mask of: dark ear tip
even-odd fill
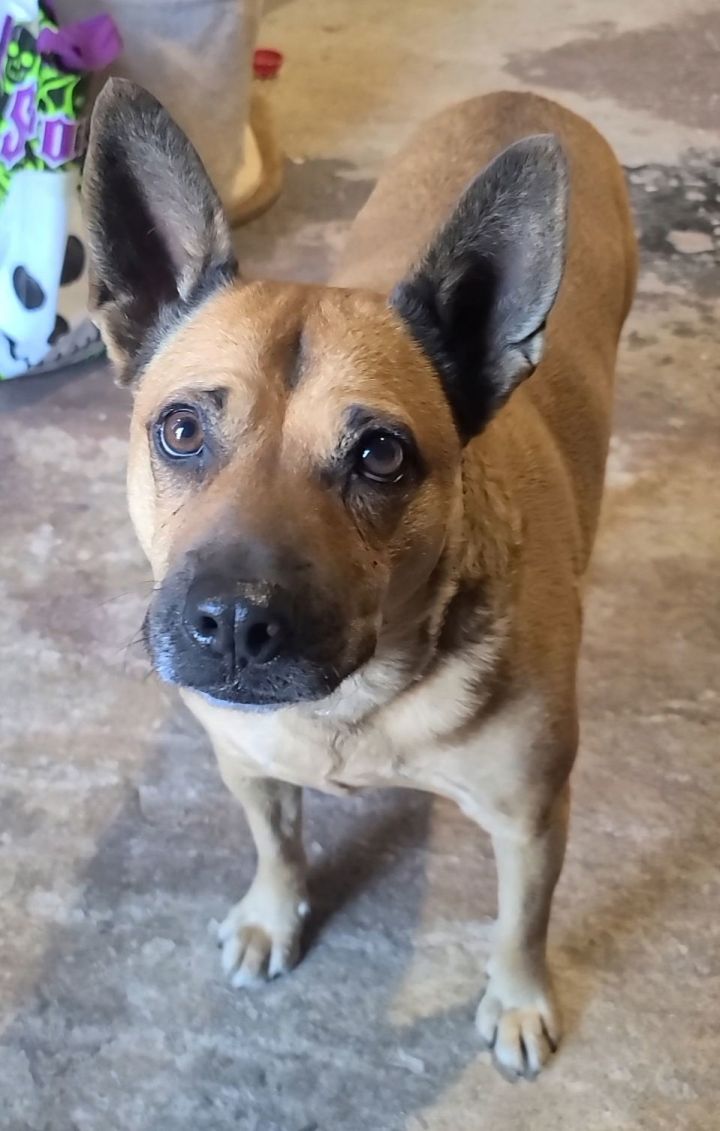
[[[96,102],[96,105],[110,106],[116,103],[129,104],[145,104],[149,103],[158,104],[156,99],[143,87],[131,80],[117,77],[111,77],[105,83]]]
[[[546,134],[542,135],[537,135],[539,143],[542,147],[547,159],[551,160],[566,170],[568,165],[568,161],[565,149],[559,137],[555,134]]]
[[[516,149],[521,152],[527,161],[532,163],[539,169],[545,169],[554,173],[561,182],[567,182],[569,174],[568,167],[568,161],[565,150],[558,136],[550,133],[527,136],[509,149]]]
[[[91,128],[93,132],[101,131],[105,132],[127,121],[129,116],[136,117],[144,113],[155,115],[165,112],[161,105],[147,90],[130,80],[121,78],[110,78],[104,85],[96,100],[92,113]]]

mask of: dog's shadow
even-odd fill
[[[683,901],[683,893],[692,890],[708,866],[707,860],[699,850],[695,814],[688,810],[664,841],[651,848],[643,847],[622,870],[621,882],[604,867],[596,876],[596,860],[575,849],[571,832],[568,863],[562,877],[558,902],[562,924],[550,928],[555,940],[553,964],[562,1001],[565,1035],[568,1040],[578,1027],[593,998],[600,994],[622,997],[626,981],[646,975],[649,962],[669,930],[667,915],[678,916],[678,900]],[[590,897],[573,906],[571,916],[566,913],[573,892],[584,891],[586,876],[593,880]],[[693,954],[677,951],[675,976],[682,981],[684,963],[692,972]],[[587,837],[577,836],[577,843],[593,848]],[[582,812],[583,797],[575,796],[575,807]]]
[[[77,1095],[114,1108],[114,1126],[180,1131],[237,1126],[239,1112],[264,1131],[294,1127],[300,1110],[307,1126],[329,1131],[328,1114],[338,1112],[340,1080],[347,1091],[347,1119],[333,1116],[332,1126],[355,1127],[353,1112],[375,1113],[375,1125],[389,1131],[405,1128],[407,1114],[431,1104],[479,1054],[472,1027],[473,1000],[399,1029],[388,1016],[388,1009],[406,970],[426,891],[424,854],[433,802],[430,797],[398,791],[337,800],[311,794],[307,799],[306,837],[311,861],[311,892],[315,914],[304,961],[291,975],[256,991],[233,991],[221,972],[218,952],[205,926],[220,917],[249,884],[255,865],[252,843],[235,800],[224,790],[205,739],[186,715],[177,713],[151,744],[139,774],[125,785],[124,798],[83,872],[73,877],[74,902],[48,930],[46,949],[2,1034],[2,1044],[22,1051],[39,1083],[42,1113],[48,1127],[69,1127]],[[129,1116],[130,1103],[143,1110],[140,1124]],[[443,1039],[462,1026],[462,1041]]]
[[[305,933],[305,954],[315,946],[332,920],[362,896],[367,896],[375,883],[392,883],[394,871],[398,871],[397,848],[421,851],[427,837],[432,801],[431,797],[397,791],[390,794],[375,794],[372,807],[365,807],[360,820],[352,820],[353,829],[346,830],[341,840],[319,858],[311,859],[309,874],[313,913]],[[309,802],[316,827],[322,805],[328,806],[328,816],[332,809],[332,803],[316,797]]]

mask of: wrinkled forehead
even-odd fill
[[[218,394],[229,422],[248,430],[293,432],[297,428],[311,433],[319,447],[332,445],[350,410],[361,407],[410,428],[421,445],[446,448],[454,425],[438,380],[381,295],[332,288],[268,283],[239,284],[212,297],[166,342],[145,371],[136,396],[136,415],[148,422],[166,405],[204,392]]]

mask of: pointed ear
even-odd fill
[[[207,295],[237,276],[237,268],[228,227],[220,201],[193,146],[159,103],[143,89],[127,81],[111,80],[104,88],[95,105],[84,172],[83,201],[89,240],[91,304],[111,356],[118,367],[120,380],[127,383],[144,367],[164,336]]]
[[[454,211],[409,276],[396,287],[390,301],[441,376],[461,437],[466,441],[477,434],[522,380],[532,373],[542,356],[545,322],[557,294],[564,268],[567,219],[568,174],[565,158],[557,140],[549,135],[526,138],[503,151],[471,182]]]

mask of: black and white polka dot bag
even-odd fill
[[[22,171],[14,181],[15,191],[0,209],[0,378],[13,378],[32,372],[46,372],[100,355],[103,348],[97,330],[88,317],[86,252],[77,191],[77,175],[32,173]],[[49,199],[48,188],[60,198]]]

